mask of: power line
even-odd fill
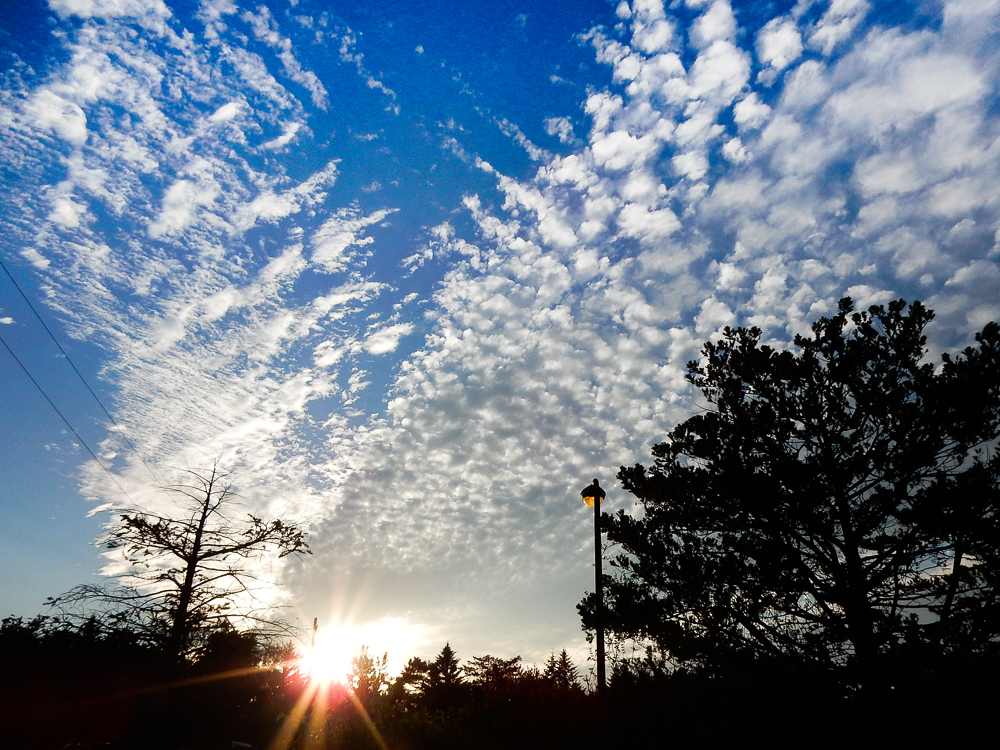
[[[133,452],[150,474],[159,487],[162,483],[141,456],[130,439],[105,406],[74,363],[24,292],[0,258],[0,266],[6,274],[37,319],[91,395],[128,445]]]
[[[2,337],[0,337],[0,342],[21,368],[42,395],[80,442],[87,451],[101,467],[112,479],[115,484],[129,500],[133,506],[135,502],[121,485],[110,471],[100,460],[95,453],[51,399]]]

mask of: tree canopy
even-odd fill
[[[605,625],[612,633],[653,642],[674,660],[712,670],[732,659],[748,658],[825,667],[849,666],[868,674],[890,654],[910,650],[971,653],[994,649],[1000,629],[996,597],[1000,557],[1000,465],[995,448],[1000,429],[1000,327],[991,322],[976,337],[976,345],[935,365],[927,360],[925,328],[934,315],[921,304],[899,301],[858,312],[846,297],[835,315],[817,320],[810,336],[795,337],[795,352],[764,345],[759,328],[726,328],[718,341],[704,344],[701,361],[688,363],[688,380],[702,392],[710,407],[677,426],[653,451],[653,466],[622,467],[618,477],[642,510],[603,518],[608,538],[622,548],[605,583]],[[585,626],[594,627],[596,612],[594,594],[579,605]]]

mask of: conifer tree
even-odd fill
[[[843,299],[836,314],[815,322],[810,337],[796,336],[793,350],[764,345],[759,328],[725,329],[720,340],[705,344],[701,361],[689,363],[688,380],[702,391],[711,408],[681,423],[653,451],[654,465],[622,468],[618,479],[637,498],[642,511],[604,517],[608,539],[623,549],[605,586],[606,627],[619,636],[647,639],[678,661],[714,670],[739,657],[824,667],[851,666],[868,676],[889,653],[926,650],[973,652],[993,648],[1000,631],[997,591],[1000,550],[1000,464],[995,447],[1000,431],[1000,327],[991,322],[976,337],[976,345],[936,365],[928,361],[924,329],[934,315],[918,302],[908,307],[902,300],[856,313],[850,299]],[[593,594],[580,607],[586,626],[595,623]]]

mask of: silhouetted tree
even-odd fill
[[[389,693],[394,700],[401,700],[421,692],[426,679],[429,666],[426,661],[418,657],[412,657],[407,663],[399,675],[393,682]]]
[[[469,677],[472,684],[488,691],[497,691],[508,690],[515,686],[523,671],[520,656],[507,659],[487,655],[480,657],[474,657],[465,665],[465,672]]]
[[[454,707],[461,703],[467,692],[458,658],[453,649],[447,643],[431,663],[417,657],[411,658],[389,691],[393,700],[415,703],[432,710],[440,710],[450,707]]]
[[[553,652],[546,662],[543,675],[546,681],[556,689],[563,690],[580,689],[578,671],[564,648],[558,657]]]
[[[435,660],[428,665],[425,687],[433,689],[440,687],[449,687],[462,683],[462,669],[459,665],[459,658],[447,642]]]
[[[349,687],[353,690],[356,696],[364,703],[384,692],[389,685],[387,664],[388,665],[387,652],[380,657],[370,654],[366,646],[362,646],[358,654],[353,657],[351,672],[348,676]]]
[[[104,544],[108,550],[121,550],[129,567],[109,585],[81,585],[58,597],[49,600],[49,604],[69,615],[89,616],[95,614],[132,632],[140,632],[173,655],[190,655],[198,646],[193,636],[198,633],[210,634],[213,627],[237,619],[254,624],[259,638],[269,632],[286,632],[270,611],[264,614],[234,605],[236,597],[253,597],[254,579],[247,562],[272,552],[281,557],[291,554],[310,553],[303,533],[297,526],[282,520],[264,520],[253,515],[237,516],[238,503],[225,474],[215,465],[209,470],[187,470],[193,481],[164,488],[184,497],[170,517],[142,510],[123,514]]]
[[[924,331],[933,314],[918,302],[909,307],[901,300],[860,313],[844,298],[837,313],[812,325],[812,337],[795,336],[796,353],[762,345],[760,329],[726,328],[718,343],[705,343],[702,362],[688,363],[688,377],[713,407],[677,426],[653,451],[654,467],[622,467],[618,479],[638,498],[643,513],[604,517],[609,540],[623,547],[605,587],[606,625],[620,636],[651,640],[676,660],[714,669],[743,658],[822,666],[853,665],[864,679],[888,653],[911,647],[991,648],[1000,630],[996,599],[1000,527],[995,441],[1000,433],[1000,327],[990,322],[976,338],[977,345],[935,367],[927,361]],[[592,594],[579,605],[586,627],[594,626],[594,599]]]

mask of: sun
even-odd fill
[[[304,652],[300,659],[301,669],[311,680],[326,683],[336,683],[347,684],[352,668],[352,660],[356,654],[356,650],[350,642],[333,634],[317,634],[315,645]]]
[[[388,654],[390,675],[399,672],[411,654],[412,649],[419,639],[418,629],[409,624],[403,618],[383,618],[377,621],[358,626],[342,624],[319,629],[315,635],[315,643],[304,648],[299,660],[301,670],[315,682],[349,684],[353,668],[353,660],[365,646],[372,655]]]

